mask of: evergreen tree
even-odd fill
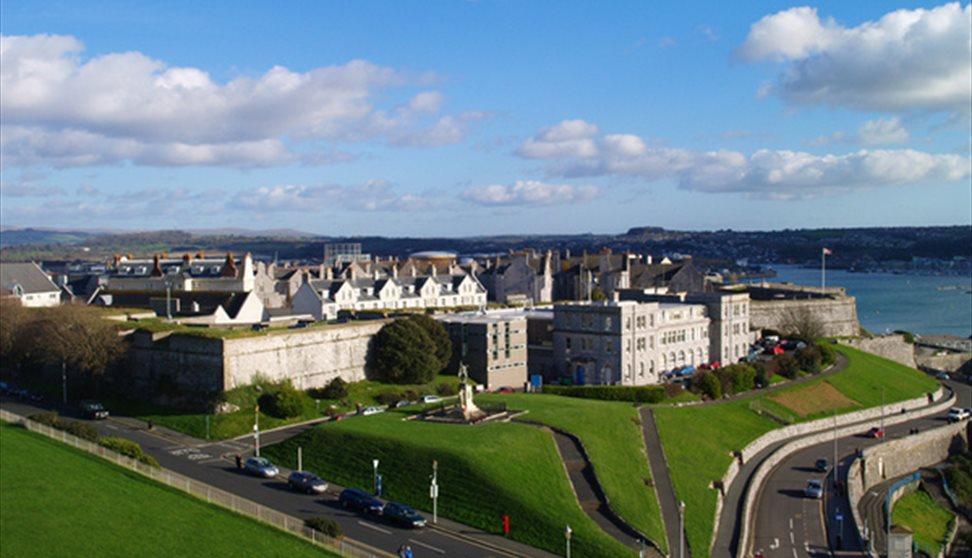
[[[375,373],[378,379],[389,383],[410,384],[420,384],[430,382],[439,370],[439,361],[436,355],[436,345],[423,328],[412,319],[400,319],[386,325],[377,333],[376,342]]]

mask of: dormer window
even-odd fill
[[[137,269],[137,273],[140,274],[145,274],[147,271],[147,266],[139,266]]]

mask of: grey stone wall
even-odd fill
[[[871,338],[852,339],[844,341],[848,345],[910,367],[915,367],[916,365],[913,345],[904,341],[904,335],[887,335]]]
[[[860,327],[856,311],[856,299],[852,297],[839,297],[835,299],[826,299],[764,301],[752,300],[750,304],[750,326],[754,329],[769,329],[778,330],[782,329],[786,320],[791,313],[808,309],[820,322],[823,327],[825,336],[855,336],[859,334]]]
[[[175,385],[182,391],[200,393],[215,393],[223,390],[224,381],[223,350],[221,339],[163,333],[135,332],[131,334],[127,368],[121,381],[133,389],[153,395],[164,385]]]

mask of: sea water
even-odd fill
[[[968,338],[972,333],[972,277],[881,273],[852,273],[847,271],[827,269],[826,274],[826,286],[844,287],[848,294],[856,298],[858,317],[862,327],[873,333],[883,333],[898,330],[903,330],[926,335],[955,335]],[[808,286],[821,286],[821,269],[805,268],[793,265],[773,265],[779,275],[772,282],[787,282]]]

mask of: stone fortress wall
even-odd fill
[[[855,298],[847,295],[843,288],[830,288],[824,289],[787,284],[764,283],[757,285],[748,285],[744,290],[750,294],[750,324],[752,329],[770,329],[784,332],[789,328],[788,323],[793,317],[808,313],[822,326],[824,336],[855,336],[860,334],[860,325],[858,321]]]
[[[853,347],[876,355],[912,368],[916,367],[914,345],[906,342],[903,335],[897,334],[893,334],[870,338],[866,338],[843,340],[843,342]]]

